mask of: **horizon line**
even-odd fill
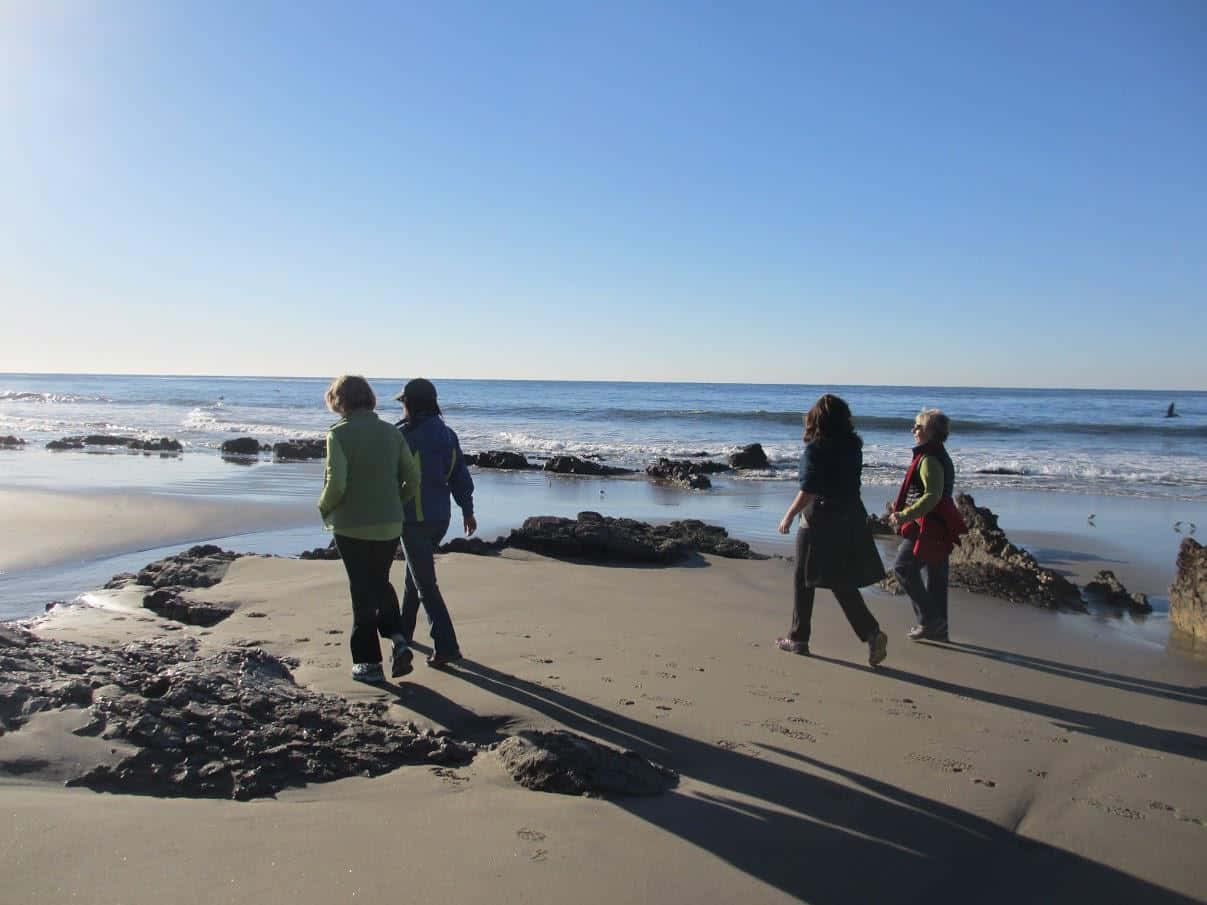
[[[844,387],[910,389],[989,389],[1012,390],[1050,390],[1088,392],[1201,393],[1207,389],[1126,387],[1122,386],[1080,386],[965,384],[894,384],[833,382],[813,383],[791,383],[771,381],[709,380],[684,380],[641,378],[560,378],[538,377],[464,377],[442,376],[431,379],[457,381],[603,383],[710,385],[804,387]],[[80,371],[48,371],[44,372],[0,371],[0,377],[113,377],[247,380],[329,380],[338,375],[230,374],[106,372]],[[387,380],[403,380],[407,378],[385,375],[366,379]]]

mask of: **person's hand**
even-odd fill
[[[471,536],[477,531],[477,523],[475,517],[472,515],[464,515],[464,525],[465,533],[467,536]]]
[[[779,524],[779,533],[784,534],[789,534],[791,529],[794,518],[786,514]]]
[[[888,515],[888,522],[891,527],[895,529],[899,527],[902,521],[900,514],[895,511]]]

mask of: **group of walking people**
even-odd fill
[[[868,645],[870,666],[878,666],[887,656],[887,637],[866,604],[859,589],[882,580],[885,573],[861,498],[862,440],[854,428],[850,407],[839,396],[823,394],[804,417],[804,447],[799,468],[799,490],[778,526],[781,533],[788,534],[796,518],[802,518],[796,537],[793,616],[790,632],[775,641],[778,649],[795,654],[809,654],[810,627],[816,587],[830,589],[859,639]],[[949,556],[959,535],[966,529],[953,500],[954,466],[945,448],[950,426],[949,417],[937,409],[922,409],[913,422],[913,457],[889,515],[889,523],[904,537],[892,570],[911,600],[918,622],[906,633],[910,640],[948,641],[947,599]]]
[[[426,611],[433,645],[427,663],[437,669],[462,658],[452,619],[437,582],[434,554],[450,527],[453,500],[459,508],[466,535],[476,532],[473,499],[474,486],[455,432],[444,423],[434,384],[423,378],[412,379],[395,398],[402,403],[404,419],[394,424],[378,418],[374,391],[362,376],[344,375],[335,379],[326,392],[326,404],[341,419],[329,429],[324,483],[318,508],[347,572],[353,611],[352,678],[371,683],[385,681],[380,638],[391,642],[390,675],[396,679],[413,671],[412,644],[420,606]],[[861,497],[862,440],[855,430],[849,406],[840,397],[825,393],[805,415],[798,491],[778,527],[787,535],[798,517],[791,631],[775,643],[780,650],[807,655],[816,587],[832,591],[858,638],[868,646],[870,664],[875,667],[887,657],[887,638],[858,590],[886,576]],[[952,501],[954,467],[945,447],[950,419],[938,409],[923,409],[913,423],[913,458],[892,508],[890,523],[905,537],[892,569],[912,601],[918,622],[908,633],[910,640],[948,640],[947,597],[948,555],[964,526]],[[407,563],[401,604],[389,576],[400,543]]]

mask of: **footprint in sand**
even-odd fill
[[[620,699],[617,703],[621,706],[633,706],[636,702],[631,699]]]
[[[942,772],[956,774],[968,772],[973,769],[973,764],[949,758],[942,758],[927,754],[912,752],[908,755],[910,759]]]
[[[992,788],[996,787],[996,782],[992,780],[979,778],[974,778],[973,781],[975,784],[979,784],[987,787]]]
[[[1028,773],[1040,779],[1046,779],[1048,775],[1048,771],[1042,770],[1028,769]]]
[[[1121,803],[1112,803],[1092,798],[1085,799],[1073,798],[1073,802],[1086,805],[1116,817],[1137,821],[1146,819],[1144,814],[1131,808],[1126,807]]]
[[[304,643],[310,640],[308,637],[298,637],[294,639],[294,643]]]
[[[547,849],[537,848],[529,857],[530,862],[545,862],[549,853]]]
[[[766,720],[761,723],[762,727],[767,730],[785,736],[794,740],[812,743],[816,743],[817,739],[815,735],[802,729],[795,728],[788,726],[777,720]]]
[[[344,633],[343,629],[334,628],[325,630],[326,634],[333,635],[339,635]]]
[[[663,711],[670,711],[673,709],[671,706],[659,704],[660,705],[656,705],[656,709]]]
[[[747,743],[722,739],[717,741],[716,745],[723,750],[732,751],[752,757],[761,757],[761,751]]]
[[[532,842],[539,842],[546,840],[546,834],[540,831],[525,827],[523,827],[516,832],[517,837],[525,841]]]
[[[251,611],[244,614],[245,618],[267,618],[267,614],[262,612],[256,611]]]
[[[613,683],[613,678],[609,676],[603,676],[600,680],[606,683]]]
[[[665,672],[659,672],[657,677],[664,679],[677,679],[677,675],[673,673]]]

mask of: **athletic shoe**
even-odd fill
[[[946,642],[950,641],[947,627],[945,626],[940,629],[929,629],[920,625],[916,625],[907,632],[907,636],[910,640],[917,641],[927,640],[931,641]]]
[[[371,684],[384,682],[384,674],[380,663],[357,663],[353,665],[352,676],[354,680]]]
[[[877,631],[874,637],[868,641],[869,653],[869,662],[870,666],[875,667],[885,660],[887,653],[887,645],[888,639],[886,634],[882,631]]]
[[[413,669],[413,654],[409,646],[404,643],[394,642],[391,662],[391,677],[396,678],[409,674]]]
[[[426,658],[426,662],[429,667],[438,668],[442,668],[448,664],[462,660],[462,654],[459,649],[450,653],[436,652],[430,655]]]
[[[804,656],[809,656],[809,648],[807,643],[793,640],[786,637],[776,638],[775,645],[779,650]]]

